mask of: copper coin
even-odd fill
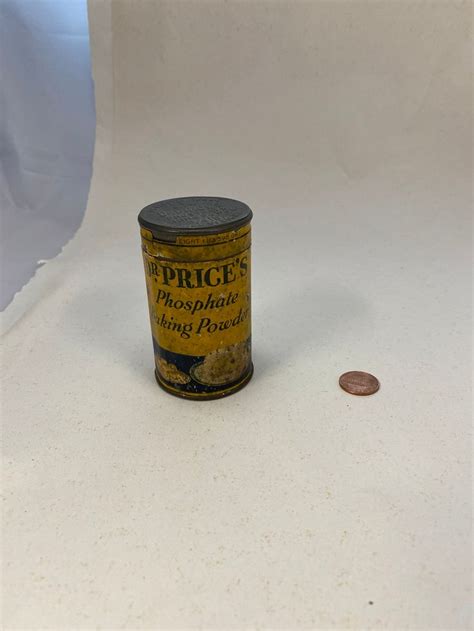
[[[351,371],[343,374],[339,379],[339,384],[342,389],[351,394],[361,396],[365,396],[373,394],[379,390],[380,384],[377,378],[369,373],[358,371]]]

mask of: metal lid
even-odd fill
[[[185,197],[165,200],[153,203],[142,209],[138,217],[138,221],[141,226],[150,230],[155,236],[170,240],[178,235],[201,235],[214,234],[239,228],[249,222],[252,217],[252,211],[245,203],[231,199],[219,197]]]

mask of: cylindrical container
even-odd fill
[[[246,204],[232,199],[213,197],[187,197],[161,201],[145,207],[139,215],[148,299],[156,366],[155,375],[160,386],[174,395],[194,399],[213,399],[232,394],[244,386],[252,377],[251,343],[250,252],[251,238],[250,223],[253,213]]]

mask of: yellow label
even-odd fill
[[[142,231],[144,259],[150,316],[153,336],[160,347],[170,352],[193,356],[203,356],[224,348],[231,348],[227,355],[233,363],[232,348],[237,352],[250,337],[251,329],[250,304],[250,230],[248,225],[242,229],[217,235],[178,238],[176,244],[153,241],[147,231]],[[158,366],[161,374],[170,373],[170,382],[179,383],[179,376],[163,358]]]

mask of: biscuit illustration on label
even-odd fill
[[[164,379],[172,383],[179,384],[185,384],[190,382],[191,378],[185,373],[181,371],[173,364],[169,362],[162,358],[157,357],[157,361],[158,367],[160,373]]]
[[[209,385],[219,385],[233,382],[237,380],[244,372],[248,367],[250,360],[250,356],[249,341],[242,342],[218,349],[208,354],[202,362],[193,366],[191,370],[192,375],[195,380],[201,383]]]

